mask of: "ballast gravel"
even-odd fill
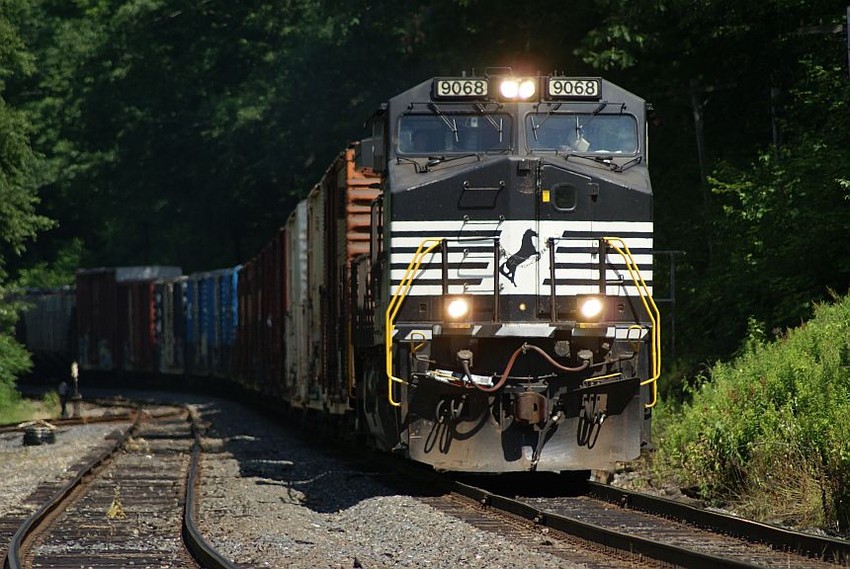
[[[437,510],[415,496],[401,494],[380,482],[381,474],[345,462],[244,405],[221,399],[171,393],[130,392],[126,394],[166,403],[190,403],[209,425],[206,433],[195,519],[203,535],[221,554],[241,567],[305,568],[538,568],[542,569],[586,567],[546,553],[546,538],[531,533],[525,542],[478,528]],[[23,446],[21,433],[0,433],[0,515],[26,516],[36,508],[24,501],[41,483],[65,481],[76,475],[75,467],[95,450],[112,444],[107,437],[119,428],[114,424],[96,424],[60,428],[54,444]]]
[[[116,424],[91,424],[56,429],[56,443],[31,446],[22,445],[23,432],[10,432],[0,434],[0,471],[2,475],[0,482],[0,516],[24,513],[28,515],[35,511],[37,505],[25,504],[25,499],[43,482],[57,482],[69,480],[75,476],[77,472],[73,467],[91,453],[100,448],[105,448],[113,444],[105,437],[116,430]]]
[[[212,426],[205,439],[197,522],[203,534],[223,555],[241,566],[303,568],[370,568],[411,567],[442,568],[548,568],[583,567],[542,551],[538,546],[544,541],[520,543],[475,527],[442,513],[411,495],[400,495],[372,476],[299,439],[297,435],[231,402],[219,401],[199,409]]]

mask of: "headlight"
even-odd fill
[[[525,100],[530,98],[534,96],[536,92],[536,86],[534,81],[530,79],[523,79],[519,85],[518,94],[519,98]]]
[[[500,94],[504,99],[515,100],[528,100],[535,96],[536,92],[536,80],[529,78],[505,78],[500,82],[499,89]]]
[[[601,319],[604,308],[604,304],[602,298],[597,296],[590,296],[588,297],[581,297],[577,298],[578,315],[580,316],[580,320],[587,322],[595,322]]]
[[[458,297],[447,299],[446,308],[446,314],[449,319],[454,320],[461,320],[468,316],[470,312],[470,306],[469,301],[465,298]]]
[[[506,79],[501,82],[500,88],[500,92],[503,97],[507,99],[515,99],[519,91],[519,82],[514,79]]]

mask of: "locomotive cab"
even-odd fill
[[[371,205],[373,222],[370,252],[352,266],[352,275],[358,275],[355,312],[367,316],[355,319],[358,407],[367,425],[380,444],[439,469],[483,472],[604,469],[614,462],[636,458],[648,438],[648,422],[660,366],[659,315],[652,298],[652,197],[647,165],[646,104],[642,99],[601,78],[495,74],[478,77],[442,77],[429,80],[393,98],[373,120],[372,156],[381,158],[381,194]]]

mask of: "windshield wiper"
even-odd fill
[[[441,110],[433,103],[429,103],[428,105],[431,110],[440,117],[447,127],[452,133],[454,137],[455,142],[459,142],[459,135],[458,130],[455,119],[449,120]]]
[[[476,157],[480,162],[481,158],[481,155],[477,153],[471,153],[469,154],[445,157],[447,156],[428,156],[424,165],[415,159],[401,156],[396,156],[397,164],[407,163],[413,165],[415,173],[419,174],[430,172],[432,167],[444,163],[446,163],[465,158]]]
[[[480,103],[476,102],[475,105],[476,110],[496,129],[499,135],[499,143],[503,142],[503,122],[501,118],[498,123],[488,114],[486,113],[486,109]]]
[[[620,165],[617,171],[622,172],[631,167],[639,164],[642,162],[643,156],[638,156]]]
[[[545,118],[538,124],[535,123],[534,117],[532,114],[530,117],[532,128],[532,133],[535,141],[539,141],[537,131],[560,107],[563,104],[559,103],[550,108]]]
[[[422,171],[424,173],[429,172],[431,168],[442,163],[446,163],[465,158],[476,157],[480,162],[481,158],[480,154],[474,153],[448,157],[442,156],[429,157]]]
[[[583,136],[583,132],[584,128],[588,125],[598,116],[600,112],[606,108],[608,104],[607,101],[602,101],[592,112],[590,117],[584,123],[580,123],[576,120],[576,130],[577,138]]]
[[[606,166],[610,171],[620,171],[620,166],[613,162],[611,156],[587,156],[570,152],[563,155],[565,160],[568,161],[572,157],[579,158],[599,164]]]
[[[397,164],[406,163],[412,164],[416,173],[423,173],[428,171],[427,166],[422,166],[417,160],[407,157],[397,156]]]
[[[572,153],[563,154],[564,159],[568,161],[572,157],[579,158],[603,165],[612,171],[620,173],[642,162],[643,156],[637,156],[622,164],[613,163],[613,156],[588,156]]]

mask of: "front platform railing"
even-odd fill
[[[627,245],[623,239],[618,237],[602,237],[604,241],[624,259],[628,271],[638,292],[642,304],[651,322],[650,354],[651,374],[650,378],[641,382],[641,386],[651,385],[652,399],[645,407],[652,408],[657,402],[657,381],[660,376],[661,343],[660,338],[660,313],[648,287],[639,270],[638,266]]]
[[[400,407],[402,403],[394,398],[394,385],[407,383],[404,379],[395,376],[393,366],[393,338],[395,330],[395,320],[417,277],[426,256],[440,249],[441,257],[441,289],[443,294],[448,294],[448,276],[446,238],[427,238],[422,240],[407,266],[401,279],[391,297],[385,312],[385,370],[387,375],[389,404],[394,407]],[[599,288],[601,293],[605,293],[606,281],[606,251],[610,248],[622,257],[650,323],[650,377],[640,383],[643,385],[651,385],[652,397],[646,407],[653,407],[657,401],[657,380],[660,375],[660,314],[649,287],[641,274],[637,263],[624,239],[617,237],[604,237],[599,240]],[[555,270],[555,244],[550,240],[550,305],[552,321],[557,321],[557,290]],[[499,320],[499,282],[498,257],[495,257],[493,274],[494,322]],[[498,251],[498,238],[494,238],[494,257]]]

